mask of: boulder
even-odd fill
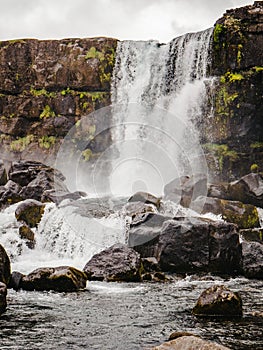
[[[164,200],[170,200],[176,203],[180,204],[185,207],[191,207],[191,204],[197,197],[202,196],[207,194],[207,176],[204,174],[197,174],[190,176],[182,176],[173,180],[164,187]]]
[[[137,192],[128,199],[128,202],[141,202],[147,204],[152,204],[156,206],[158,209],[160,206],[161,198],[159,198],[153,195],[146,192]]]
[[[133,249],[123,244],[116,244],[93,256],[89,262],[85,266],[83,270],[86,274],[89,280],[120,281],[130,282],[134,282],[141,281],[142,265],[140,255]]]
[[[2,160],[0,160],[0,186],[2,186],[6,184],[7,180],[7,174],[6,170],[4,166],[4,164]]]
[[[29,227],[36,227],[41,220],[42,216],[44,212],[45,205],[44,204],[33,199],[27,199],[18,205],[16,209],[15,214],[17,220],[25,222]]]
[[[263,207],[263,178],[262,174],[256,173],[251,173],[244,176],[238,180],[230,183],[228,187],[228,197],[234,200],[240,201],[244,203],[251,204],[259,207]]]
[[[236,224],[239,228],[244,229],[258,227],[260,226],[259,217],[257,209],[254,205],[248,204],[244,204],[240,202],[236,201],[232,201],[216,198],[206,197],[205,199],[202,197],[200,197],[195,200],[195,204],[199,202],[203,204],[202,214],[210,212],[216,215],[222,215],[222,218],[228,222]]]
[[[25,277],[25,275],[17,271],[13,271],[11,275],[10,282],[9,280],[8,288],[11,288],[17,291],[18,290],[21,288],[20,284],[23,277]]]
[[[223,285],[215,285],[202,292],[197,302],[192,311],[195,316],[202,317],[222,317],[228,319],[235,317],[241,317],[243,313],[242,308],[242,301],[240,296],[238,292],[233,292],[227,288]]]
[[[35,246],[35,235],[34,233],[27,224],[25,224],[19,227],[19,233],[20,237],[26,241],[26,246],[27,244],[28,248],[33,249]]]
[[[22,289],[31,291],[34,290],[41,291],[45,290],[47,291],[52,290],[60,292],[72,292],[80,290],[86,288],[87,277],[85,273],[73,267],[67,266],[59,266],[61,267],[48,268],[50,267],[39,268],[33,271],[29,274],[22,277],[19,285]]]
[[[227,191],[228,187],[228,183],[219,183],[217,184],[209,184],[208,187],[208,191],[207,196],[209,197],[213,197],[222,199],[226,199],[228,198]]]
[[[239,242],[239,236],[236,230],[236,226],[232,224],[223,222],[218,222],[202,218],[196,218],[192,217],[171,219],[160,215],[152,214],[148,214],[149,219],[135,225],[131,225],[129,232],[129,245],[139,252],[142,258],[155,257],[162,271],[166,271],[180,273],[192,273],[204,271],[208,271],[218,273],[234,274],[240,271],[241,265],[241,246]]]
[[[259,242],[253,242],[244,241],[242,242],[243,274],[248,278],[250,278],[263,279],[263,244]]]
[[[6,297],[7,295],[7,288],[5,284],[1,282],[0,283],[0,315],[4,312],[5,312],[7,305]]]
[[[239,230],[239,232],[241,239],[247,241],[258,242],[263,244],[263,229],[261,228],[256,228],[252,229],[245,229]]]
[[[187,336],[182,336],[178,338],[164,343],[158,346],[152,348],[152,350],[230,350],[229,348],[225,347],[214,342],[207,341],[200,338],[196,336],[191,335]]]
[[[53,202],[57,204],[58,204],[64,200],[67,199],[73,200],[77,200],[83,197],[85,197],[88,195],[84,192],[80,191],[76,191],[72,193],[67,191],[58,191],[54,189],[49,189],[51,190],[45,190],[42,195],[41,200],[43,202]]]
[[[4,206],[8,204],[8,205],[16,203],[22,200],[22,198],[20,195],[21,186],[17,184],[11,180],[9,180],[5,185],[0,187],[0,206]]]
[[[3,246],[0,243],[0,282],[2,282],[7,285],[9,282],[11,274],[10,260]]]

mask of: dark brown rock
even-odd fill
[[[7,180],[7,174],[6,170],[2,161],[0,159],[0,186],[2,186],[6,184]]]
[[[22,198],[20,194],[21,188],[22,187],[11,180],[9,180],[5,185],[0,187],[0,206],[4,206],[16,203],[22,200]]]
[[[93,256],[90,261],[86,264],[83,270],[86,273],[89,280],[121,281],[130,282],[134,282],[141,281],[142,264],[141,262],[140,255],[134,250],[122,244],[116,244],[111,247]]]
[[[158,346],[151,348],[153,350],[231,350],[228,348],[213,342],[202,340],[201,338],[191,335],[193,336],[183,336],[173,340],[164,343]]]
[[[242,239],[242,240],[262,243],[263,245],[263,229],[261,228],[256,228],[252,229],[247,229],[239,230],[240,235]]]
[[[35,246],[35,236],[34,232],[30,229],[30,227],[25,224],[19,227],[19,233],[20,237],[26,241],[26,246],[27,244],[28,248],[33,249]]]
[[[7,288],[5,284],[1,282],[0,283],[0,315],[4,312],[5,312],[7,305],[6,297],[7,295]]]
[[[191,273],[203,271],[209,271],[217,273],[235,274],[241,269],[241,247],[235,225],[223,222],[217,222],[206,219],[198,218],[179,218],[173,219],[154,214],[148,214],[149,219],[130,227],[129,234],[129,245],[141,254],[141,258],[155,257],[162,271],[170,271],[178,273]]]
[[[8,288],[11,288],[17,291],[18,290],[20,289],[20,283],[22,279],[25,275],[17,271],[13,271],[11,275],[10,282],[9,280]]]
[[[67,199],[76,200],[86,196],[88,195],[84,192],[80,191],[76,191],[72,193],[67,191],[61,191],[52,189],[50,190],[45,190],[42,195],[41,200],[43,202],[50,201],[55,203],[58,204],[64,200]]]
[[[197,336],[198,338],[198,335],[188,332],[182,331],[176,331],[172,333],[171,333],[169,337],[169,341],[175,339],[176,339],[183,336]]]
[[[152,204],[156,206],[158,209],[160,206],[161,198],[159,198],[153,195],[146,192],[137,192],[129,198],[128,202],[141,202],[147,204]]]
[[[65,266],[59,266],[61,267],[47,268],[49,267],[39,268],[33,271],[29,274],[22,277],[19,285],[22,289],[31,291],[34,290],[42,291],[43,290],[54,290],[60,292],[72,292],[77,291],[86,287],[87,278],[85,273],[73,267]]]
[[[2,282],[7,285],[9,282],[11,274],[10,260],[3,246],[0,243],[0,282]]]
[[[242,316],[243,312],[242,307],[242,301],[240,295],[236,292],[231,291],[223,285],[215,285],[202,292],[193,310],[193,315],[201,317],[220,317],[229,318],[238,317]]]
[[[41,220],[42,216],[44,212],[45,205],[44,204],[33,199],[28,199],[20,203],[16,209],[15,214],[17,220],[25,222],[29,227],[36,227]]]
[[[243,269],[243,273],[246,277],[250,278],[263,279],[263,244],[258,242],[251,242],[243,241],[242,244],[242,253]]]
[[[196,203],[200,202],[200,208],[203,204],[202,213],[208,213],[210,212],[216,215],[222,215],[222,218],[228,222],[236,224],[239,228],[243,229],[259,227],[260,226],[258,212],[255,206],[250,204],[246,204],[236,201],[232,201],[216,198],[209,197],[205,198],[197,198],[195,202]]]

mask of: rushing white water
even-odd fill
[[[117,126],[113,131],[113,140],[118,151],[118,157],[113,160],[113,169],[111,175],[111,191],[115,194],[131,194],[136,189],[146,190],[157,195],[161,195],[165,184],[175,177],[187,174],[207,173],[207,169],[205,159],[199,143],[199,137],[195,124],[202,116],[203,108],[206,102],[205,84],[209,62],[209,48],[212,28],[203,32],[187,34],[172,41],[166,45],[162,45],[155,41],[142,42],[130,41],[123,41],[118,44],[116,61],[111,91],[113,104],[117,106],[113,117]]]

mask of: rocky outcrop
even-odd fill
[[[212,46],[212,62],[211,75],[217,77],[209,94],[213,105],[213,116],[202,120],[201,130],[203,147],[206,152],[211,175],[214,179],[230,181],[248,173],[252,170],[262,170],[263,166],[262,105],[263,45],[263,7],[261,1],[255,1],[255,4],[227,11],[216,23],[214,27]]]
[[[229,318],[238,317],[242,316],[243,312],[242,307],[242,301],[240,296],[237,292],[233,292],[227,288],[223,285],[215,285],[203,291],[193,309],[193,315],[201,317],[220,317]]]
[[[10,260],[3,246],[0,243],[0,282],[2,282],[7,285],[9,282],[11,274]]]
[[[43,161],[48,163],[52,161],[61,141],[68,131],[81,117],[90,113],[97,109],[110,104],[110,82],[112,70],[114,65],[117,40],[109,38],[92,38],[88,39],[38,40],[27,39],[23,40],[1,41],[0,46],[0,132],[1,136],[0,151],[3,159],[10,160],[18,158]],[[97,127],[93,124],[90,133]]]
[[[230,350],[230,349],[224,346],[217,344],[218,343],[202,340],[201,338],[191,335],[193,336],[183,336],[160,345],[152,348],[152,350]]]
[[[86,274],[89,280],[120,281],[130,282],[134,282],[141,281],[142,265],[140,255],[134,250],[122,244],[116,244],[111,247],[93,256],[89,262],[85,266],[83,270]]]
[[[204,271],[208,271],[218,273],[234,274],[241,270],[241,247],[235,225],[222,222],[215,222],[207,219],[197,218],[177,218],[173,219],[154,214],[148,214],[144,222],[140,222],[132,225],[129,231],[129,245],[141,254],[141,258],[151,257],[155,257],[162,271],[169,271],[179,273],[191,273]]]
[[[46,267],[37,269],[33,271],[29,274],[21,278],[19,285],[20,288],[31,291],[33,290],[42,291],[46,290],[47,291],[52,290],[60,292],[72,292],[80,290],[85,288],[86,286],[87,277],[85,273],[73,267],[65,266],[58,267],[50,268]]]

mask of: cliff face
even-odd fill
[[[114,65],[117,40],[108,38],[92,38],[90,39],[74,39],[41,41],[35,40],[24,40],[6,41],[0,43],[0,144],[1,158],[8,160],[20,158],[40,160],[51,164],[61,141],[71,127],[83,116],[88,114],[97,109],[110,104],[110,83],[112,70]],[[95,131],[96,125],[92,125],[91,130]]]
[[[216,23],[214,27],[212,49],[212,64],[211,75],[217,77],[210,93],[211,102],[214,107],[213,116],[204,120],[202,132],[204,147],[208,154],[209,166],[218,179],[229,180],[258,169],[263,171],[263,100],[262,96],[263,58],[263,1],[256,1],[254,5],[227,11]]]

